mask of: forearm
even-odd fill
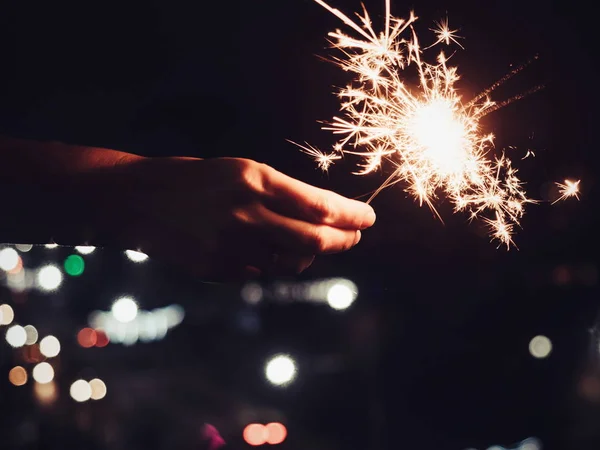
[[[0,137],[0,191],[2,195],[2,213],[0,219],[0,242],[41,244],[53,241],[65,245],[91,244],[100,245],[111,240],[106,212],[118,189],[118,169],[122,162],[134,160],[139,157],[126,153],[107,149],[69,145],[56,142],[41,142]]]

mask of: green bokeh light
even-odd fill
[[[73,254],[67,257],[64,263],[64,268],[67,274],[71,276],[79,276],[83,273],[85,268],[85,264],[84,260],[81,256]]]

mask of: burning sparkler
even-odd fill
[[[467,102],[463,102],[454,87],[458,79],[457,69],[448,65],[448,57],[441,51],[433,64],[423,59],[424,50],[440,44],[459,44],[456,31],[449,28],[448,20],[440,21],[434,30],[436,42],[422,49],[412,24],[418,19],[412,12],[408,19],[393,18],[390,13],[390,0],[385,1],[385,29],[377,35],[365,8],[357,23],[321,0],[314,0],[351,28],[359,37],[352,37],[339,30],[329,33],[333,46],[343,52],[343,58],[333,59],[341,68],[356,75],[355,82],[340,90],[342,117],[335,117],[325,129],[342,136],[329,154],[310,146],[300,146],[302,150],[312,156],[324,171],[344,155],[357,155],[362,158],[358,174],[364,175],[377,170],[385,160],[394,167],[393,172],[371,198],[385,188],[400,181],[406,184],[406,189],[421,205],[425,203],[436,213],[434,202],[441,192],[453,203],[455,212],[464,211],[473,219],[481,216],[490,229],[491,237],[510,247],[512,235],[524,212],[524,204],[533,202],[526,197],[516,170],[506,156],[491,157],[494,135],[481,132],[480,119],[491,112],[540,88],[539,87],[500,103],[491,102],[489,93],[520,71],[525,65],[518,67],[487,89]],[[407,68],[415,68],[420,84],[412,89],[402,75]]]
[[[560,201],[570,197],[574,197],[579,201],[579,185],[581,180],[573,181],[566,179],[564,183],[555,183],[559,190],[560,197],[555,200],[552,204],[554,204]]]

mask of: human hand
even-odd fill
[[[346,251],[358,243],[362,230],[373,225],[375,218],[374,210],[365,203],[345,198],[335,193],[314,187],[289,177],[266,165],[248,159],[222,158],[204,160],[192,158],[141,158],[132,156],[131,160],[125,157],[119,166],[125,184],[115,197],[124,217],[124,227],[119,233],[120,245],[138,249],[157,259],[183,266],[197,275],[213,280],[236,279],[254,275],[287,275],[301,272],[309,266],[316,255]]]

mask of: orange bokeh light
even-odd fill
[[[267,437],[266,441],[268,444],[275,445],[279,444],[283,442],[287,436],[287,429],[283,424],[279,423],[270,423],[266,425],[266,432]]]
[[[15,386],[21,386],[26,384],[28,378],[26,370],[20,366],[16,366],[11,369],[9,373],[9,381]]]
[[[104,331],[97,329],[99,330],[95,330],[96,334],[96,347],[100,347],[101,348],[107,346],[110,341],[107,335]]]
[[[93,347],[97,342],[97,335],[96,331],[90,328],[84,328],[79,331],[77,336],[77,340],[80,346],[87,348]]]
[[[264,425],[255,423],[246,426],[243,432],[243,437],[245,442],[252,446],[258,446],[262,445],[267,442],[268,434],[267,428]]]

